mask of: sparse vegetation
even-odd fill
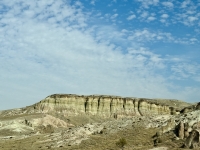
[[[86,114],[70,115],[54,111],[47,113],[28,113],[20,114],[12,113],[9,117],[9,111],[7,111],[8,116],[0,116],[1,127],[0,128],[0,150],[17,150],[21,149],[34,150],[39,149],[43,150],[47,149],[56,150],[116,150],[120,149],[123,150],[148,150],[153,149],[156,145],[156,148],[163,147],[172,150],[180,150],[180,147],[184,145],[185,139],[180,139],[176,133],[177,128],[172,129],[168,124],[180,121],[180,116],[182,115],[184,119],[189,117],[197,122],[199,114],[193,116],[192,113],[176,115],[175,121],[171,115],[155,115],[150,116],[146,115],[136,117],[134,112],[133,116],[125,117],[120,115],[108,118],[102,116]],[[184,131],[192,128],[186,122],[184,125]],[[200,126],[198,122],[192,126],[193,129],[198,129]],[[164,130],[163,126],[169,128],[169,130]],[[195,146],[195,142],[189,145]]]
[[[120,138],[119,141],[116,142],[116,145],[123,150],[125,145],[127,144],[126,139],[124,138]]]

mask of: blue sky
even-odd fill
[[[21,107],[33,104],[51,94],[58,93],[81,94],[87,95],[94,94],[117,95],[126,97],[136,97],[157,98],[178,99],[190,102],[195,102],[200,101],[200,0],[167,0],[107,0],[103,1],[97,0],[84,0],[80,1],[60,0],[34,0],[30,1],[22,0],[0,0],[0,7],[0,102],[1,100],[0,110]]]

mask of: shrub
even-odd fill
[[[120,140],[116,142],[116,145],[123,150],[124,147],[127,143],[125,138],[120,138],[122,139],[118,139]]]

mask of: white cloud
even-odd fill
[[[161,17],[166,19],[167,18],[170,16],[167,14],[162,14]]]
[[[188,10],[187,9],[186,14],[193,15],[191,14],[195,14],[198,13],[194,10]]]
[[[161,22],[167,26],[169,24],[166,19],[160,19],[160,23]]]
[[[189,16],[188,18],[189,22],[195,22],[193,21],[198,20],[198,18],[193,16]]]
[[[163,5],[170,8],[173,8],[174,6],[172,2],[162,2]]]
[[[141,16],[142,18],[146,18],[149,14],[147,11],[143,11],[145,12],[142,12]]]
[[[163,14],[159,20],[159,21],[163,23],[167,26],[172,25],[170,24],[175,24],[179,23],[186,26],[199,26],[199,23],[196,21],[198,21],[200,17],[198,7],[198,3],[190,0],[186,0],[182,2],[169,1],[165,1],[161,2],[162,1],[142,0],[136,0],[143,5],[137,9],[136,12],[139,14],[137,18],[141,20],[138,21],[143,22],[148,22],[156,20],[158,20],[156,16],[159,14]],[[151,11],[155,13],[155,15],[151,15]],[[176,10],[172,11],[170,11],[174,8],[176,8]],[[166,20],[166,18],[169,18],[169,13],[170,15],[170,19]],[[157,9],[157,11],[154,10]]]
[[[110,17],[111,19],[115,19],[118,15],[119,14],[115,14]]]
[[[191,44],[194,44],[199,42],[199,40],[195,38],[191,38],[190,41]]]
[[[165,25],[169,25],[168,21],[167,23],[167,18],[170,16],[167,14],[162,14],[161,17],[160,22],[164,23]]]
[[[147,18],[148,21],[152,21],[156,20],[156,18],[152,16],[151,16]]]
[[[198,16],[194,15],[192,16],[188,15],[185,11],[185,13],[178,14],[176,15],[177,19],[177,22],[182,23],[187,26],[194,26],[197,21],[199,20]]]
[[[155,33],[150,32],[148,29],[143,29],[145,30],[137,30],[132,32],[134,33],[127,38],[130,40],[136,40],[142,42],[144,42],[153,41],[157,39],[156,36],[157,38],[157,34]]]
[[[173,73],[177,76],[175,77],[178,77],[178,79],[183,80],[185,78],[192,78],[197,81],[198,81],[200,71],[200,67],[196,64],[182,63],[178,63],[174,65],[173,65],[171,69],[172,69]]]
[[[181,7],[181,8],[185,8],[192,2],[190,0],[186,0],[182,2]]]
[[[141,30],[135,30],[131,32],[127,32],[126,30],[127,38],[128,40],[133,41],[137,41],[137,44],[141,43],[139,44],[143,45],[144,43],[153,42],[161,42],[170,43],[183,44],[187,45],[191,44],[195,44],[199,42],[199,40],[195,38],[185,37],[181,38],[175,37],[170,33],[166,32],[162,32],[158,31],[157,32],[149,30],[150,29],[145,29]]]
[[[131,20],[137,17],[136,16],[136,15],[133,14],[131,15],[128,17],[127,16],[127,20]]]
[[[95,5],[96,0],[91,0],[90,4]]]
[[[154,6],[158,4],[159,2],[159,0],[137,0],[137,1],[142,3],[142,6],[145,8],[149,8],[152,4]]]

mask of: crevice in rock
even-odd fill
[[[112,113],[112,103],[113,99],[111,99],[110,104],[110,113]]]
[[[97,108],[98,106],[97,111],[99,111],[100,103],[100,96],[98,99],[98,102],[97,106],[98,104]]]
[[[113,99],[111,99],[110,104],[110,118],[112,115],[112,107]]]
[[[123,99],[123,109],[125,112],[125,107],[126,101],[127,100]]]
[[[141,100],[138,100],[138,111],[141,116],[143,116],[143,115],[140,110],[140,106]]]
[[[88,98],[87,97],[84,104],[85,112],[86,114],[88,102]]]

